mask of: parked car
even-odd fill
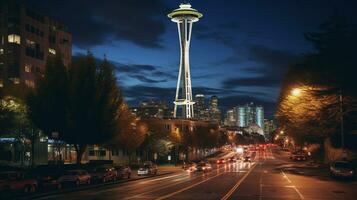
[[[196,171],[200,172],[199,171],[207,172],[212,170],[212,167],[210,163],[206,162],[202,162],[204,161],[200,162],[197,164]]]
[[[60,177],[53,175],[48,174],[44,174],[42,175],[36,176],[36,180],[37,178],[39,188],[44,189],[60,189],[62,188],[62,184],[61,183],[58,179]]]
[[[138,170],[138,174],[139,176],[144,175],[156,175],[158,170],[157,165],[152,163],[153,162],[145,162]]]
[[[120,178],[128,178],[128,180],[131,176],[131,168],[128,166],[118,166],[117,168],[116,166],[117,173],[117,177]]]
[[[8,192],[18,192],[29,193],[33,193],[37,190],[38,186],[36,179],[26,176],[25,172],[21,171],[3,171],[5,172],[0,172],[0,191],[1,193]]]
[[[335,161],[330,164],[330,173],[331,177],[336,178],[352,178],[354,177],[356,172],[352,164],[353,163],[351,163],[347,161]]]
[[[114,181],[116,180],[118,176],[118,172],[117,171],[114,167],[110,166],[98,166],[100,167],[95,167],[95,168],[89,171],[89,173],[91,177],[91,181],[94,182],[100,182],[104,183],[110,181]]]
[[[91,177],[87,171],[85,170],[69,170],[65,172],[64,172],[62,176],[59,179],[59,181],[62,185],[70,183],[71,184],[75,184],[75,186],[78,186],[82,184],[90,184],[91,182]]]
[[[61,183],[58,180],[59,176],[61,175],[61,171],[59,168],[43,166],[39,166],[29,171],[29,175],[30,174],[37,180],[38,184],[38,188],[43,190],[56,189],[61,189],[62,187]]]

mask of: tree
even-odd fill
[[[144,141],[146,137],[148,129],[146,124],[138,119],[130,113],[130,111],[125,103],[123,103],[119,108],[118,114],[119,113],[120,113],[118,119],[117,117],[118,122],[120,129],[117,129],[117,130],[110,141],[107,141],[106,145],[110,147],[118,147],[126,149],[129,153],[130,157],[134,150],[136,150]],[[131,161],[131,158],[128,159]]]
[[[80,163],[82,156],[85,151],[88,144],[98,144],[105,143],[110,140],[117,131],[119,114],[118,110],[122,103],[121,95],[112,66],[106,59],[99,65],[90,53],[88,55],[77,58],[68,69],[63,64],[60,55],[48,60],[44,77],[39,80],[35,92],[28,96],[28,100],[30,115],[35,124],[50,137],[52,132],[58,132],[61,140],[73,145],[77,153],[77,163]]]
[[[15,112],[13,111],[8,103],[5,99],[0,99],[0,135],[4,135],[8,133],[14,128],[15,124]]]
[[[346,18],[336,15],[329,18],[327,22],[321,25],[320,30],[316,32],[305,33],[305,38],[315,47],[315,51],[306,55],[300,62],[290,66],[285,78],[284,84],[280,95],[276,117],[280,125],[290,132],[300,144],[308,139],[325,138],[339,133],[340,128],[341,114],[344,118],[345,133],[348,134],[357,129],[356,123],[357,119],[357,79],[355,78],[357,61],[354,50],[357,45],[357,30],[356,25],[347,23]],[[304,93],[295,96],[290,93],[294,88],[298,88]],[[342,95],[342,99],[343,113],[340,109],[341,104],[339,96]],[[312,138],[310,136],[316,136]]]

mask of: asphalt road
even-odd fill
[[[112,199],[206,199],[240,199],[244,200],[279,199],[283,200],[296,199],[325,199],[329,200],[344,199],[356,199],[357,193],[357,182],[340,182],[329,178],[322,173],[322,169],[305,169],[306,163],[295,163],[290,161],[285,154],[280,152],[274,153],[269,149],[265,151],[257,152],[254,160],[250,163],[241,161],[234,163],[229,163],[221,165],[214,165],[214,169],[208,173],[189,173],[185,171],[177,172],[173,174],[156,177],[119,184],[62,194],[57,194],[40,198],[41,199],[63,199],[67,200],[78,199],[84,199],[88,200],[95,199],[101,200]]]

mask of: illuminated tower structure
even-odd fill
[[[194,102],[192,99],[192,95],[191,82],[189,60],[189,48],[193,23],[198,21],[203,15],[195,9],[191,8],[191,4],[181,4],[178,9],[175,10],[168,14],[168,16],[173,22],[177,23],[180,45],[180,62],[178,79],[174,104],[174,117],[177,117],[177,112],[178,106],[182,106],[182,118],[194,118],[194,112],[193,108]]]

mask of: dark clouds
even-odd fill
[[[231,78],[227,79],[222,82],[224,88],[233,88],[241,86],[248,86],[275,87],[279,87],[282,81],[282,78],[287,70],[288,66],[296,62],[301,56],[288,51],[272,49],[268,47],[260,45],[251,45],[247,55],[247,59],[258,64],[260,66],[245,68],[244,71],[249,72],[256,75],[252,77],[239,77]],[[236,58],[232,57],[230,61],[235,60],[239,63],[241,58]]]
[[[129,41],[140,46],[152,48],[157,48],[161,47],[160,36],[164,33],[165,29],[164,22],[156,16],[165,16],[167,9],[161,0],[104,0],[100,1],[96,0],[53,0],[49,1],[37,0],[21,0],[29,6],[33,8],[56,18],[68,25],[70,30],[73,35],[73,43],[82,48],[88,48],[92,46],[109,43],[119,40],[124,40]]]

